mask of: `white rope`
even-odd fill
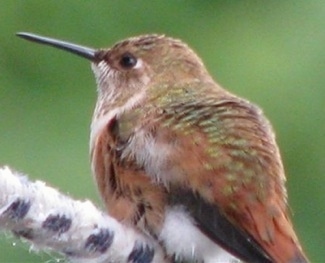
[[[94,262],[123,262],[142,263],[157,262],[162,263],[167,261],[161,248],[155,241],[132,228],[122,224],[99,210],[89,201],[76,201],[39,181],[32,182],[25,176],[6,167],[0,167],[0,230],[11,231],[16,235],[29,241],[34,248],[56,251],[65,256],[69,261],[87,263]]]

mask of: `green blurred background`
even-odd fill
[[[195,49],[203,59],[211,73],[221,84],[233,92],[259,104],[274,125],[287,172],[290,207],[294,215],[294,224],[303,245],[312,262],[325,262],[325,139],[325,2],[321,0],[315,1],[184,1],[57,1],[1,1],[0,21],[0,164],[7,164],[28,174],[33,179],[40,179],[76,198],[92,200],[101,205],[90,172],[88,154],[89,125],[96,97],[94,79],[87,61],[67,53],[21,40],[13,35],[18,31],[28,31],[67,40],[94,47],[108,47],[116,41],[127,37],[145,33],[162,33],[182,39]],[[29,246],[2,232],[0,236],[0,262],[55,262],[59,257],[42,253],[36,254],[29,251]]]

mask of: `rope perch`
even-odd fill
[[[27,240],[37,249],[50,250],[57,252],[63,255],[71,262],[93,263],[116,262],[144,263],[155,262],[168,262],[159,244],[151,238],[132,228],[122,224],[96,208],[90,201],[78,201],[62,194],[55,189],[48,186],[43,182],[39,181],[31,182],[26,176],[7,167],[0,167],[0,230],[13,232],[17,236]]]

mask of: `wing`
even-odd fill
[[[304,259],[301,249],[287,215],[286,204],[285,177],[278,149],[270,125],[258,108],[227,93],[220,97],[217,93],[207,97],[195,96],[186,89],[159,100],[159,107],[155,107],[155,100],[151,104],[151,108],[142,113],[141,126],[138,121],[139,115],[135,118],[132,114],[120,119],[120,135],[123,140],[130,138],[122,157],[126,159],[133,159],[152,178],[159,184],[168,186],[170,204],[180,204],[185,206],[199,228],[215,242],[243,260],[251,262],[297,262]]]
[[[247,233],[230,222],[217,206],[207,202],[200,196],[194,193],[190,189],[179,188],[170,195],[169,201],[171,205],[182,205],[186,207],[188,212],[194,219],[196,224],[202,232],[206,234],[211,239],[230,253],[239,258],[245,262],[267,262],[271,263],[272,261],[263,248]]]

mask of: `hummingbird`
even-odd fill
[[[293,227],[288,208],[285,173],[273,129],[260,108],[247,100],[233,94],[214,81],[199,57],[189,46],[180,40],[162,35],[152,34],[129,38],[105,49],[95,49],[29,33],[16,33],[22,38],[68,51],[89,60],[96,79],[98,98],[91,123],[90,146],[90,156],[92,169],[99,191],[108,213],[121,222],[157,239],[171,259],[210,263],[219,262],[266,262],[289,263],[308,262]]]

